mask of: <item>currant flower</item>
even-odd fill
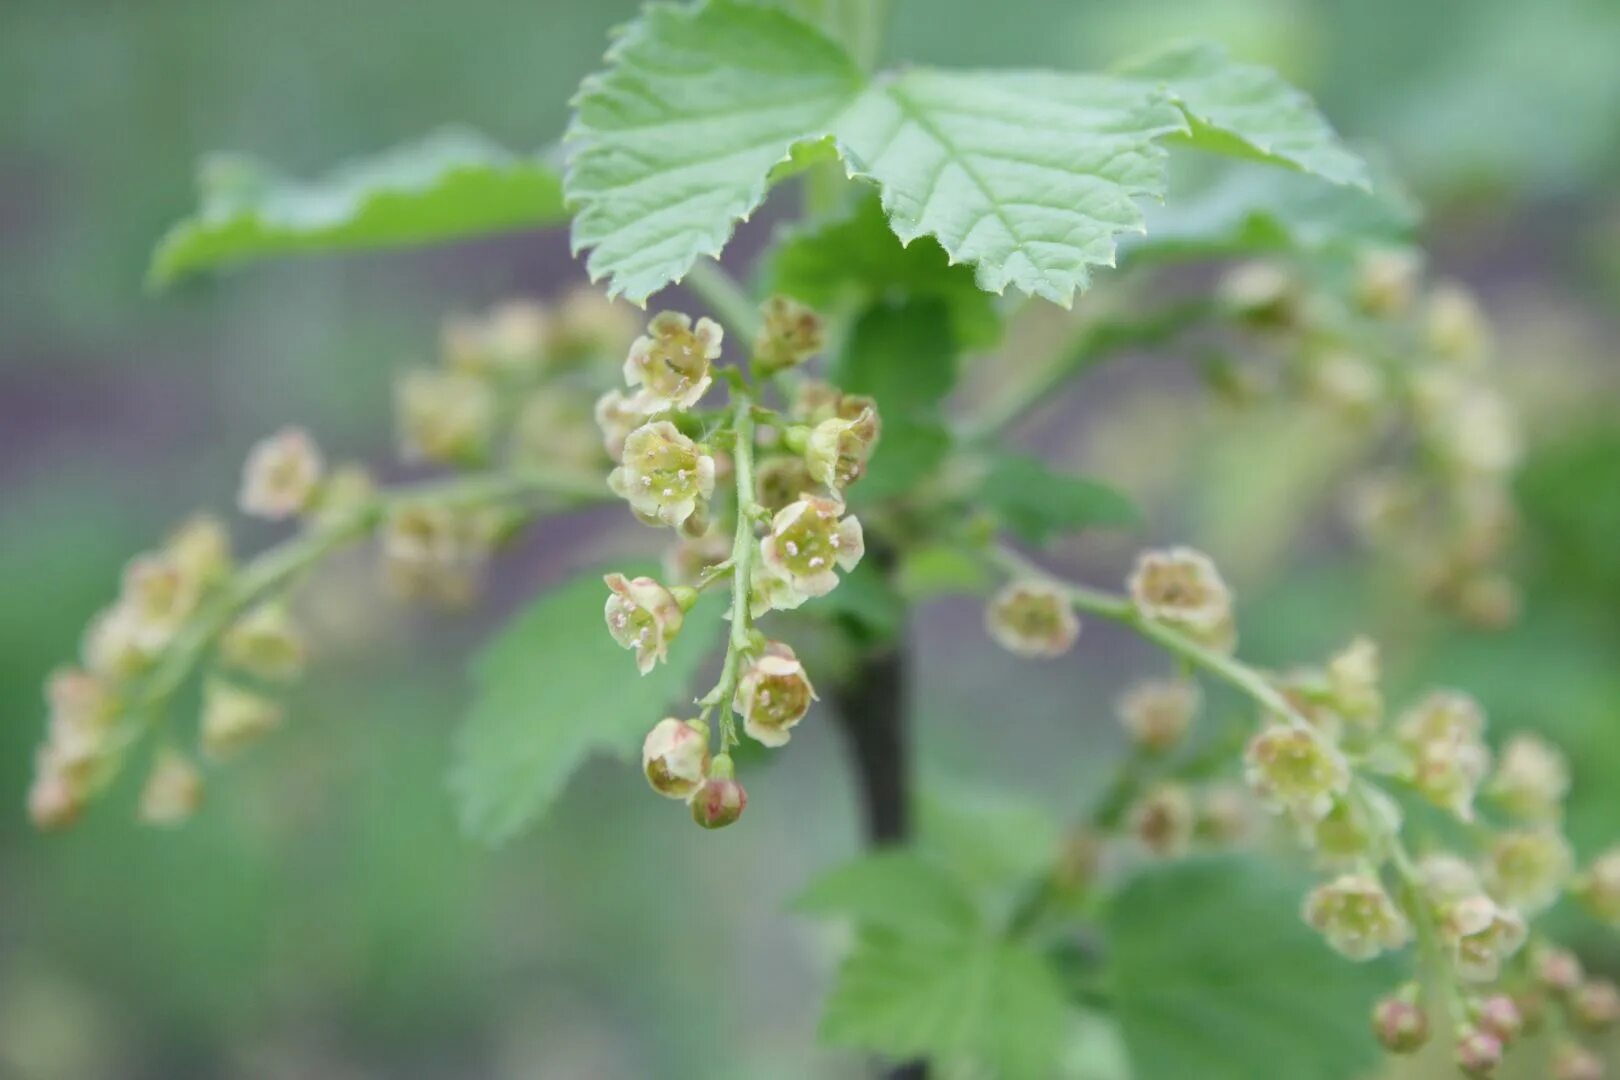
[[[759,465],[755,473],[756,501],[774,514],[817,488],[817,481],[804,457],[797,455],[783,455],[770,458]]]
[[[216,759],[223,759],[233,755],[260,739],[283,723],[283,711],[273,700],[220,679],[212,679],[205,685],[201,731],[202,745],[205,753]]]
[[[988,633],[999,645],[1016,655],[1032,658],[1049,658],[1061,655],[1072,647],[1080,632],[1080,622],[1067,595],[1057,586],[1037,580],[1008,582],[987,605],[985,616]]]
[[[648,416],[644,401],[640,395],[628,395],[617,389],[611,389],[596,400],[593,410],[594,418],[601,434],[602,444],[609,457],[616,462],[622,460],[625,443],[631,433],[646,423]]]
[[[453,371],[481,377],[498,374],[524,376],[538,373],[546,363],[549,344],[555,335],[552,316],[542,305],[525,299],[499,303],[482,316],[454,315],[445,320],[440,331],[444,364]]]
[[[303,672],[308,656],[307,643],[283,604],[272,602],[257,607],[240,617],[221,637],[220,654],[225,663],[238,670],[268,681],[285,681],[295,679]]]
[[[718,829],[736,823],[747,806],[747,794],[742,784],[735,779],[733,762],[729,755],[722,754],[714,758],[708,777],[693,795],[690,802],[692,819],[705,829]]]
[[[811,598],[794,588],[790,581],[780,576],[762,562],[755,562],[750,573],[750,617],[757,620],[772,610],[782,611],[796,610]],[[732,618],[729,608],[725,618]]]
[[[1489,327],[1473,294],[1461,286],[1447,283],[1434,288],[1427,299],[1425,315],[1425,336],[1429,349],[1440,359],[1466,366],[1477,362],[1487,350],[1490,336]]]
[[[603,464],[605,441],[598,433],[598,426],[578,395],[553,386],[529,395],[522,405],[513,424],[510,445],[510,458],[520,466],[539,468],[568,468],[581,472],[593,472]]]
[[[48,753],[42,750],[36,765],[36,771],[27,796],[27,809],[30,820],[38,830],[51,831],[63,829],[73,824],[82,812],[88,794],[81,788],[74,784],[61,772],[50,765]]]
[[[1599,855],[1580,876],[1574,885],[1574,892],[1585,908],[1596,918],[1616,928],[1620,928],[1620,847],[1613,847]]]
[[[1379,880],[1367,874],[1346,874],[1317,887],[1306,898],[1302,909],[1305,922],[1319,932],[1336,951],[1353,960],[1369,960],[1384,951],[1401,948],[1411,935],[1408,925]]]
[[[761,306],[762,322],[754,343],[753,364],[755,374],[766,377],[802,364],[822,349],[825,343],[825,325],[819,314],[805,304],[784,296],[777,295],[770,298]]]
[[[1467,861],[1450,852],[1434,852],[1421,857],[1418,866],[1420,886],[1431,904],[1442,906],[1479,894],[1483,888],[1479,875]]]
[[[494,433],[497,405],[494,387],[481,378],[456,372],[416,370],[405,373],[396,384],[396,422],[400,454],[405,460],[455,464],[481,460],[487,453]]]
[[[1358,863],[1380,852],[1387,839],[1398,832],[1402,819],[1399,804],[1382,792],[1368,787],[1355,799],[1343,798],[1336,800],[1328,814],[1315,824],[1312,835],[1317,852],[1325,861],[1343,863]]]
[[[683,608],[676,595],[650,577],[625,578],[622,574],[610,573],[603,578],[610,591],[604,610],[605,621],[613,638],[622,648],[636,651],[637,669],[645,676],[656,664],[667,659],[668,649],[680,630],[684,619]]]
[[[1371,315],[1385,317],[1398,314],[1410,306],[1414,299],[1422,262],[1415,253],[1405,249],[1382,248],[1365,252],[1358,260],[1354,285],[1355,296],[1363,311]]]
[[[165,552],[152,552],[135,556],[126,566],[123,576],[120,604],[130,613],[140,645],[149,652],[157,652],[166,646],[197,607],[202,595],[198,582],[188,577],[173,558]]]
[[[638,428],[627,437],[623,451],[623,464],[610,473],[608,484],[613,492],[626,500],[637,517],[645,523],[681,526],[714,494],[716,468],[715,458],[667,421],[654,421]]]
[[[147,824],[163,826],[177,825],[189,819],[200,805],[203,794],[203,780],[200,772],[187,756],[171,748],[164,748],[158,752],[142,789],[139,802],[139,818]]]
[[[807,597],[820,597],[838,586],[838,577],[835,567],[848,572],[856,566],[864,555],[864,536],[859,520],[852,515],[844,516],[844,505],[835,499],[806,495],[775,514],[768,534],[761,542],[761,557],[765,566],[798,593]]]
[[[700,318],[694,326],[690,317],[680,313],[665,311],[653,317],[647,328],[647,334],[633,341],[624,365],[624,377],[629,387],[643,386],[645,401],[655,410],[692,408],[712,384],[711,363],[720,357],[723,331],[712,319]]]
[[[172,532],[163,547],[163,551],[182,578],[201,590],[218,583],[230,574],[233,562],[228,532],[223,522],[213,514],[199,513],[186,520]]]
[[[643,772],[654,791],[669,798],[688,799],[696,793],[709,773],[711,763],[708,746],[709,734],[705,724],[666,717],[655,725],[644,740],[642,755]]]
[[[406,503],[392,508],[383,523],[380,535],[385,578],[390,588],[401,597],[429,599],[457,607],[469,603],[476,593],[489,558],[496,532],[496,523],[490,512],[423,501]]]
[[[556,308],[550,345],[554,359],[565,364],[587,358],[622,355],[637,334],[639,322],[636,310],[627,304],[611,300],[598,290],[587,286],[577,286],[567,291]]]
[[[1552,822],[1561,817],[1563,801],[1570,787],[1569,764],[1561,751],[1541,737],[1527,733],[1513,735],[1503,747],[1495,773],[1485,789],[1496,804],[1513,817],[1530,822]]]
[[[1466,981],[1481,983],[1493,982],[1499,975],[1503,961],[1518,951],[1526,941],[1527,927],[1522,914],[1498,904],[1488,896],[1480,894],[1466,897],[1441,907],[1439,924],[1441,937],[1450,949],[1457,974]]]
[[[1154,754],[1167,752],[1181,743],[1190,727],[1199,707],[1200,695],[1197,683],[1187,679],[1161,679],[1141,682],[1128,689],[1119,699],[1116,710],[1121,724],[1133,743],[1140,748]]]
[[[312,437],[303,429],[288,427],[257,443],[251,450],[245,466],[238,501],[242,513],[272,520],[283,520],[297,515],[309,507],[315,498],[323,471],[323,459]]]
[[[1573,871],[1574,859],[1569,844],[1555,828],[1532,828],[1503,832],[1493,839],[1486,867],[1486,882],[1492,896],[1500,902],[1533,916],[1547,909],[1557,900]]]
[[[1338,749],[1311,729],[1275,723],[1254,736],[1246,749],[1245,774],[1248,784],[1263,801],[1274,809],[1287,812],[1301,825],[1311,825],[1324,819],[1333,808],[1337,799],[1348,791],[1351,777],[1348,763]]]
[[[818,482],[832,489],[846,488],[860,479],[864,474],[879,433],[875,412],[868,406],[853,418],[832,417],[817,424],[808,435],[804,456],[809,475]]]
[[[1228,649],[1235,641],[1232,618],[1232,598],[1229,590],[1209,556],[1187,547],[1141,552],[1127,582],[1134,607],[1141,616],[1184,631],[1212,647]]]
[[[145,669],[154,657],[148,643],[151,634],[131,605],[120,602],[103,610],[91,619],[86,628],[81,646],[81,653],[85,668],[94,675],[114,681],[130,678]]]
[[[1191,796],[1183,785],[1164,781],[1152,787],[1132,806],[1129,816],[1130,833],[1151,853],[1164,858],[1179,857],[1189,850],[1196,826],[1196,812]]]
[[[789,742],[791,729],[802,720],[817,697],[802,665],[791,648],[781,643],[773,642],[768,644],[762,654],[751,662],[740,677],[734,697],[733,709],[744,718],[745,732],[764,745],[776,748]]]
[[[1358,637],[1329,660],[1326,669],[1330,693],[1336,712],[1347,719],[1362,726],[1376,725],[1383,711],[1383,699],[1380,687],[1380,668],[1378,648],[1369,638]]]
[[[1465,695],[1448,691],[1434,692],[1404,714],[1396,726],[1396,739],[1406,754],[1413,784],[1426,798],[1466,821],[1473,819],[1473,799],[1490,766],[1490,754],[1483,741],[1484,715],[1477,703]]]

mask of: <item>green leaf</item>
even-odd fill
[[[989,586],[992,579],[982,560],[961,547],[948,544],[936,544],[907,550],[902,553],[896,585],[904,599],[914,604],[943,595],[984,592]]]
[[[1010,530],[1031,543],[1044,544],[1054,533],[1096,526],[1128,526],[1140,521],[1139,512],[1129,498],[1108,485],[1090,479],[1057,473],[1037,458],[1022,454],[998,453],[993,456],[978,495]]]
[[[1162,88],[1185,112],[1192,129],[1188,141],[1200,149],[1286,164],[1332,182],[1370,188],[1372,182],[1365,162],[1341,142],[1310,99],[1267,67],[1237,63],[1219,45],[1193,42],[1178,44],[1120,67],[1122,73]]]
[[[687,694],[696,670],[723,636],[724,596],[707,595],[688,615],[666,663],[638,678],[633,657],[615,644],[601,622],[606,592],[598,573],[588,573],[544,595],[511,622],[474,662],[475,698],[455,742],[451,781],[465,832],[489,844],[500,844],[542,815],[572,773],[591,754],[604,751],[628,757],[666,708]],[[649,572],[644,568],[620,569],[627,574]]]
[[[863,309],[884,298],[933,299],[941,302],[959,348],[985,350],[999,341],[1001,322],[993,297],[979,289],[970,267],[952,263],[938,243],[927,236],[903,245],[891,229],[877,197],[861,198],[850,217],[785,233],[771,257],[765,291],[790,295],[821,309]]]
[[[978,912],[959,882],[937,864],[914,851],[896,849],[869,854],[820,875],[793,904],[797,911],[824,917],[848,917],[861,924],[920,933],[938,930],[956,936],[972,931],[979,922]]]
[[[920,845],[971,883],[994,888],[1024,883],[1048,867],[1060,844],[1061,828],[1054,814],[1047,808],[1014,792],[989,788],[956,778],[931,780],[924,785],[918,803]]]
[[[861,931],[853,952],[843,965],[825,1010],[820,1033],[828,1043],[876,1052],[900,1060],[925,1056],[940,1065],[1003,1080],[1048,1080],[1054,1074],[1067,1024],[1067,1005],[1061,987],[1045,960],[1024,944],[1001,940],[983,929],[945,936],[874,927]]]
[[[609,295],[623,294],[637,303],[684,275],[699,255],[717,256],[736,225],[763,202],[771,169],[788,160],[796,143],[822,138],[859,88],[861,75],[842,49],[815,29],[779,10],[731,0],[710,0],[693,8],[654,3],[622,32],[608,53],[608,70],[584,81],[578,96],[566,182],[567,199],[577,207],[572,233],[575,251],[592,249],[587,264],[592,279],[609,278]]]
[[[1180,110],[1137,82],[1104,76],[1032,72],[958,73],[916,68],[875,83],[839,121],[837,132],[852,174],[876,180],[895,233],[905,242],[933,235],[953,260],[976,264],[979,287],[999,294],[1010,284],[1065,306],[1088,284],[1091,265],[1113,265],[1116,235],[1143,230],[1139,196],[1163,197],[1165,152],[1154,140],[1188,128]]]
[[[298,181],[277,174],[269,166],[246,156],[220,155],[205,159],[199,179],[201,205],[196,214],[174,226],[157,246],[148,275],[158,287],[198,270],[296,253],[373,249],[434,242],[498,230],[549,225],[565,220],[560,177],[542,157],[515,155],[472,131],[447,129],[370,158],[349,162],[319,180]]]
[[[1250,1080],[1261,1075],[1303,1080],[1342,1080],[1367,1074],[1381,1058],[1366,1021],[1372,1002],[1398,980],[1398,964],[1387,960],[1359,965],[1336,955],[1298,916],[1307,883],[1268,860],[1226,856],[1150,866],[1121,890],[1104,914],[1104,928],[1111,945],[1109,976],[1113,999],[1137,1080]]]

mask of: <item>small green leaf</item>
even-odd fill
[[[783,236],[770,260],[766,291],[785,293],[823,310],[846,309],[860,310],[884,298],[933,299],[941,301],[958,345],[963,349],[988,349],[999,340],[1001,320],[992,297],[979,289],[970,267],[953,263],[935,240],[924,236],[904,246],[893,232],[876,196],[861,199],[850,217],[792,231]]]
[[[637,676],[633,657],[614,643],[601,620],[607,592],[598,573],[587,573],[542,596],[501,631],[474,662],[475,697],[455,742],[451,781],[465,833],[492,845],[504,842],[543,814],[573,771],[591,754],[604,751],[628,757],[668,707],[687,694],[696,670],[723,636],[724,596],[708,595],[688,615],[668,659],[645,676]],[[620,569],[627,574],[648,572],[648,568]]]
[[[1133,79],[1037,72],[959,73],[915,68],[877,82],[839,120],[837,132],[852,174],[876,180],[894,230],[903,242],[933,235],[953,260],[976,265],[979,287],[999,294],[1010,284],[1065,306],[1089,283],[1090,266],[1114,264],[1115,236],[1144,228],[1139,196],[1163,197],[1165,152],[1156,139],[1189,129],[1182,111]]]
[[[560,176],[542,157],[514,155],[470,130],[448,129],[372,157],[348,163],[320,179],[304,182],[277,175],[269,166],[248,157],[222,154],[205,160],[199,180],[201,204],[196,214],[173,227],[157,246],[149,273],[150,282],[160,287],[194,271],[296,253],[363,250],[443,241],[504,229],[547,226],[565,220]]]
[[[815,29],[780,10],[732,0],[709,0],[692,8],[657,2],[621,32],[608,54],[608,70],[583,82],[576,103],[566,183],[567,198],[577,209],[572,235],[575,252],[590,249],[587,266],[592,279],[609,278],[609,295],[623,294],[637,303],[683,276],[699,255],[717,256],[736,225],[763,202],[771,170],[790,160],[797,143],[822,139],[860,86],[861,74],[841,48]]]
[[[1113,1000],[1137,1080],[1250,1080],[1259,1076],[1307,1080],[1343,1080],[1367,1074],[1381,1058],[1366,1021],[1373,1001],[1397,982],[1399,965],[1391,961],[1356,964],[1335,954],[1300,918],[1299,910],[1308,882],[1268,861],[1248,856],[1192,860],[1149,867],[1124,887],[1104,912],[1104,930],[1110,943],[1109,976]]]
[[[796,910],[822,917],[848,917],[861,924],[922,933],[937,929],[957,936],[973,930],[979,922],[978,912],[959,882],[937,864],[910,850],[892,850],[868,854],[819,876],[794,903]]]
[[[1139,522],[1140,514],[1129,498],[1108,485],[1090,479],[1057,473],[1037,458],[1022,454],[998,453],[993,456],[979,494],[982,501],[1016,534],[1034,544],[1044,544],[1054,533],[1096,526],[1127,526]]]
[[[1191,125],[1190,142],[1201,149],[1283,163],[1332,182],[1370,188],[1371,179],[1365,162],[1342,143],[1308,96],[1293,87],[1269,68],[1235,62],[1221,47],[1207,42],[1180,43],[1120,67],[1122,73],[1162,88],[1184,110]]]

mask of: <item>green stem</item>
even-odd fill
[[[733,452],[736,493],[736,524],[731,558],[732,610],[728,646],[719,681],[703,702],[720,709],[721,751],[728,751],[738,743],[732,707],[742,659],[751,646],[752,621],[750,608],[753,561],[758,547],[754,531],[753,420],[751,395],[744,389],[735,392],[733,406],[735,442]]]
[[[700,297],[729,328],[745,337],[743,348],[750,347],[761,326],[761,318],[758,307],[745,289],[716,260],[700,259],[692,265],[680,283]]]

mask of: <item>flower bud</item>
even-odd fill
[[[1597,857],[1575,883],[1574,892],[1585,908],[1596,918],[1614,927],[1620,928],[1620,845],[1607,850]]]
[[[1167,752],[1181,743],[1187,732],[1199,707],[1200,696],[1197,683],[1186,679],[1162,679],[1141,682],[1130,688],[1119,699],[1116,710],[1123,728],[1136,746],[1148,752],[1158,754]]]
[[[610,473],[608,484],[613,492],[626,500],[637,517],[645,523],[679,526],[695,513],[713,494],[715,486],[715,459],[668,421],[653,421],[638,428],[625,439],[621,466]]]
[[[769,535],[761,541],[761,557],[765,566],[790,585],[795,592],[810,597],[823,596],[837,586],[838,579],[834,566],[849,572],[857,565],[864,554],[864,536],[859,520],[853,516],[844,517],[844,506],[836,500],[814,496],[805,496],[774,515]]]
[[[664,718],[650,731],[643,744],[642,759],[643,772],[654,791],[666,797],[684,799],[692,797],[699,789],[710,772],[709,731],[699,722],[687,722],[674,718]]]
[[[1329,691],[1335,711],[1346,719],[1364,727],[1376,726],[1383,709],[1383,698],[1380,689],[1380,665],[1377,645],[1368,638],[1358,637],[1329,660],[1326,669]]]
[[[1283,724],[1274,724],[1256,735],[1248,745],[1245,757],[1245,779],[1261,800],[1276,810],[1285,811],[1302,825],[1314,824],[1328,815],[1338,797],[1349,791],[1350,767],[1339,750],[1312,730]]]
[[[788,646],[774,642],[766,646],[764,653],[750,663],[741,676],[734,696],[733,709],[743,717],[746,733],[766,746],[779,747],[789,742],[791,729],[807,714],[811,704],[817,697],[802,665]]]
[[[1603,1080],[1604,1068],[1602,1061],[1590,1051],[1576,1043],[1564,1042],[1554,1050],[1551,1063],[1551,1080]]]
[[[743,785],[731,775],[729,755],[722,755],[715,759],[716,773],[703,783],[691,800],[691,812],[694,822],[707,829],[718,829],[731,825],[739,819],[747,805],[747,795]]]
[[[1129,814],[1129,824],[1132,835],[1153,855],[1168,858],[1183,856],[1190,847],[1195,825],[1195,810],[1190,796],[1183,785],[1166,782],[1153,786],[1132,807]]]
[[[221,658],[230,666],[259,678],[270,681],[286,681],[298,678],[304,670],[308,653],[307,644],[283,604],[272,602],[261,605],[242,616],[224,634],[220,643]]]
[[[1570,784],[1568,763],[1562,752],[1535,734],[1516,734],[1504,745],[1495,773],[1486,790],[1496,803],[1506,812],[1519,819],[1534,822],[1556,821],[1561,815],[1562,805]]]
[[[1459,856],[1445,852],[1435,852],[1422,857],[1419,862],[1419,883],[1431,903],[1438,905],[1446,904],[1479,894],[1482,890],[1481,881],[1471,865]]]
[[[1545,910],[1555,902],[1573,871],[1573,854],[1567,842],[1554,828],[1531,828],[1500,833],[1492,842],[1486,869],[1487,884],[1492,895],[1499,901],[1533,916]]]
[[[1524,1030],[1524,1019],[1517,1004],[1509,995],[1499,993],[1490,995],[1474,1003],[1470,1011],[1476,1025],[1482,1030],[1496,1036],[1506,1046],[1514,1042]]]
[[[683,314],[665,311],[653,317],[645,335],[633,341],[624,365],[624,377],[630,387],[642,386],[645,400],[653,410],[688,409],[695,405],[712,383],[711,363],[720,357],[723,331],[712,319],[700,318],[694,327],[691,319]]]
[[[201,739],[204,752],[214,759],[223,759],[233,755],[260,739],[282,723],[284,710],[272,700],[219,679],[212,679],[205,685],[201,731]]]
[[[875,412],[869,406],[853,418],[833,417],[820,422],[809,432],[804,457],[810,477],[829,488],[842,489],[858,481],[865,473],[867,462],[874,450],[879,430]]]
[[[147,824],[162,826],[178,825],[189,819],[201,803],[203,792],[202,776],[190,759],[176,750],[165,748],[158,751],[140,796],[139,811],[140,819]]]
[[[605,621],[614,640],[622,647],[636,652],[638,670],[645,676],[659,662],[666,660],[669,646],[679,632],[683,622],[683,611],[676,598],[663,586],[650,577],[627,579],[617,572],[604,576],[604,582],[611,591],[604,610]]]
[[[986,608],[986,624],[989,634],[999,645],[1016,655],[1029,658],[1049,658],[1061,655],[1073,646],[1080,631],[1080,623],[1067,594],[1056,585],[1032,579],[1008,583],[998,592]]]
[[[1620,992],[1615,983],[1607,979],[1592,978],[1586,980],[1572,992],[1569,998],[1570,1013],[1575,1022],[1587,1031],[1598,1032],[1605,1031],[1620,1023]]]
[[[1322,934],[1334,949],[1350,959],[1361,961],[1373,958],[1383,951],[1397,949],[1406,943],[1410,935],[1407,922],[1377,879],[1364,874],[1346,874],[1313,890],[1305,900],[1302,914],[1306,923]]]
[[[1582,982],[1584,974],[1580,960],[1574,953],[1567,949],[1551,946],[1542,946],[1537,949],[1532,961],[1534,975],[1540,985],[1554,994],[1565,994],[1576,989]]]
[[[1219,846],[1233,845],[1245,838],[1252,828],[1253,799],[1245,789],[1235,784],[1219,784],[1209,788],[1204,792],[1198,808],[1199,816],[1196,833],[1209,843]]]
[[[1485,718],[1476,701],[1455,692],[1435,692],[1404,714],[1396,727],[1397,740],[1408,757],[1414,785],[1425,797],[1466,821],[1472,821],[1474,795],[1489,769],[1491,756],[1482,739]]]
[[[1387,317],[1399,314],[1408,308],[1413,301],[1421,268],[1419,257],[1410,250],[1387,248],[1365,252],[1358,261],[1353,293],[1363,312],[1376,317]]]
[[[1455,1057],[1459,1068],[1470,1077],[1490,1077],[1501,1063],[1504,1050],[1501,1040],[1491,1033],[1475,1028],[1463,1028],[1456,1044]]]
[[[168,538],[163,550],[181,577],[201,590],[216,584],[231,573],[232,563],[229,535],[223,523],[213,515],[199,513],[184,521]]]
[[[272,520],[283,520],[297,515],[309,507],[315,498],[323,470],[322,456],[312,438],[303,429],[288,427],[256,444],[251,450],[245,466],[238,501],[242,513]]]
[[[1449,283],[1436,286],[1429,295],[1425,317],[1425,336],[1429,349],[1440,359],[1464,366],[1471,365],[1481,359],[1488,347],[1490,330],[1473,294],[1461,286]]]
[[[1421,1048],[1429,1038],[1430,1030],[1426,1012],[1420,1005],[1404,996],[1398,994],[1382,998],[1374,1006],[1372,1016],[1372,1028],[1381,1045],[1391,1053],[1410,1054]]]
[[[380,535],[386,579],[390,587],[401,597],[432,599],[447,605],[461,606],[470,602],[476,593],[489,557],[495,534],[495,520],[487,511],[463,509],[433,502],[409,502],[393,507],[384,521]]]
[[[812,308],[788,297],[777,295],[770,298],[761,307],[762,323],[754,344],[753,369],[757,376],[766,377],[804,363],[824,347],[825,331],[823,320]]]
[[[396,424],[401,456],[408,461],[425,461],[449,464],[466,464],[486,458],[495,429],[497,403],[493,386],[478,377],[452,372],[417,370],[405,373],[396,384]]]
[[[1466,981],[1481,983],[1492,982],[1499,976],[1502,961],[1514,954],[1523,945],[1527,935],[1527,928],[1523,917],[1513,910],[1502,907],[1486,895],[1474,895],[1443,905],[1440,909],[1440,934],[1451,950],[1457,974]]]
[[[1212,647],[1229,648],[1235,639],[1232,623],[1231,594],[1209,557],[1188,547],[1175,547],[1167,550],[1142,552],[1138,557],[1128,581],[1129,592],[1138,613],[1144,617],[1181,630]]]

